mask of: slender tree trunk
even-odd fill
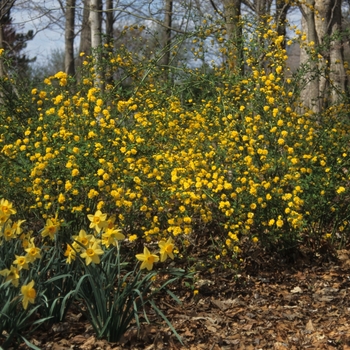
[[[225,13],[225,18],[226,28],[228,39],[228,64],[231,71],[240,71],[243,75],[244,67],[243,61],[242,38],[242,28],[240,23],[241,9],[242,0],[223,0],[224,9]]]
[[[277,32],[279,36],[283,36],[285,39],[286,35],[286,23],[288,10],[290,9],[290,5],[288,4],[283,0],[276,0],[276,16]],[[282,46],[285,50],[286,46],[286,42],[284,39]]]
[[[68,75],[73,76],[75,75],[74,48],[74,40],[75,36],[74,32],[75,28],[75,8],[76,0],[66,0],[66,11],[65,16],[66,14],[65,33],[65,70]]]
[[[86,55],[90,55],[91,53],[91,28],[89,19],[90,11],[89,9],[90,5],[90,0],[84,0],[83,18],[82,23],[82,28],[80,38],[80,43],[79,50],[80,54],[82,52],[86,54]]]
[[[98,51],[102,45],[101,30],[101,4],[100,0],[90,0],[90,15],[89,17],[91,29],[91,43],[92,55],[94,58],[95,82],[95,86],[101,89],[102,87],[102,78],[99,71],[99,66],[98,64],[100,60],[100,56]]]
[[[162,67],[163,71],[164,80],[168,80],[169,76],[169,68],[171,56],[171,32],[172,20],[173,0],[165,0],[165,4],[164,11],[165,9],[164,18],[164,29],[162,35],[161,41],[162,45],[162,56],[159,62]]]
[[[106,0],[106,36],[107,44],[109,44],[113,43],[114,33],[113,27],[114,25],[113,5],[113,0]]]
[[[318,63],[314,60],[309,60],[309,66],[310,71],[305,74],[305,79],[308,81],[301,95],[304,106],[312,110],[316,113],[320,112],[321,108],[320,93],[320,80],[318,72]],[[313,9],[315,5],[315,0],[306,0],[306,5],[301,5],[302,17],[302,29],[307,35],[307,44],[313,43],[313,45],[317,46],[319,42],[317,33],[316,28],[315,15],[315,11],[311,9]],[[306,63],[309,58],[305,48],[301,48],[301,55],[300,59],[301,63]]]
[[[271,6],[272,4],[272,0],[254,0],[255,10],[256,13],[259,18],[261,18],[266,15],[270,13]]]
[[[88,56],[91,55],[91,29],[89,19],[90,9],[89,11],[90,5],[90,0],[83,0],[83,7],[84,5],[83,12],[82,25],[80,35],[79,54],[83,53]],[[84,58],[79,55],[77,59],[76,67],[81,69]],[[77,69],[77,74],[79,81],[81,77],[79,69],[78,71]]]
[[[94,51],[95,50],[100,47],[102,42],[101,39],[101,22],[100,1],[98,0],[91,0],[90,3],[90,13],[89,18],[91,30],[91,47]]]
[[[105,33],[107,48],[107,55],[112,53],[113,52],[114,40],[114,20],[113,5],[114,1],[112,0],[106,0],[106,33]],[[113,83],[113,73],[114,73],[110,66],[106,66],[105,69],[104,73],[103,80],[105,83],[105,85],[112,85]]]

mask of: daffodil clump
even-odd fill
[[[27,309],[29,303],[34,304],[36,296],[36,291],[34,287],[35,282],[33,279],[27,284],[23,284],[29,278],[29,270],[36,270],[38,263],[43,258],[42,251],[48,250],[48,246],[53,245],[58,242],[57,237],[63,221],[56,218],[47,219],[46,224],[43,229],[36,234],[21,227],[24,220],[20,220],[13,222],[11,218],[16,212],[11,202],[1,198],[0,203],[0,249],[2,253],[2,259],[0,267],[9,266],[0,270],[0,274],[3,278],[2,283],[11,282],[12,286],[20,289],[22,297],[23,308]],[[119,247],[120,242],[125,240],[125,236],[120,229],[115,226],[115,217],[110,217],[98,210],[93,214],[89,214],[88,219],[90,223],[89,227],[92,231],[88,233],[82,228],[77,234],[71,236],[72,241],[65,244],[58,248],[61,252],[61,258],[66,257],[66,264],[72,264],[78,257],[87,267],[90,263],[99,264],[101,256],[113,247]],[[141,269],[147,268],[149,271],[153,268],[153,264],[159,261],[163,262],[169,257],[174,260],[174,252],[175,244],[173,239],[170,236],[167,241],[163,240],[159,242],[160,254],[160,258],[155,254],[151,254],[147,247],[144,248],[144,253],[136,255],[137,260],[142,261]],[[48,280],[48,276],[44,276],[44,280]],[[41,245],[36,244],[35,242],[41,242]]]
[[[143,254],[129,255],[130,244],[121,230],[115,224],[115,217],[107,215],[100,210],[86,216],[90,224],[87,230],[81,229],[77,233],[72,232],[70,236],[65,235],[65,242],[59,237],[67,223],[56,216],[47,219],[44,227],[38,231],[30,230],[23,220],[12,220],[17,213],[12,203],[5,199],[0,199],[0,206],[0,282],[0,312],[2,316],[0,322],[1,338],[4,338],[4,344],[10,344],[15,336],[23,337],[21,329],[27,330],[29,326],[30,316],[36,313],[37,325],[46,321],[62,321],[72,301],[74,301],[73,295],[80,295],[91,312],[91,323],[99,337],[105,337],[112,341],[118,340],[128,327],[134,313],[143,308],[147,301],[142,297],[150,296],[157,272],[143,273],[143,269],[152,270],[156,261],[164,262],[169,258],[174,259],[175,243],[171,237],[159,242],[160,258],[145,246]],[[113,323],[107,328],[108,317],[105,312],[115,314]],[[91,279],[89,283],[84,280],[87,276]],[[97,317],[102,317],[99,322],[95,322]],[[90,310],[91,303],[97,304]],[[141,266],[137,265],[138,260],[142,262]],[[98,303],[94,298],[98,298]]]

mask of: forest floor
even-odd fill
[[[292,264],[260,253],[243,260],[243,267],[239,274],[224,270],[211,271],[207,269],[199,273],[195,287],[199,293],[194,296],[192,290],[181,285],[175,286],[173,291],[183,303],[178,305],[167,295],[163,295],[156,303],[161,308],[183,340],[182,345],[172,333],[168,325],[154,314],[149,314],[151,325],[144,324],[138,334],[136,327],[131,327],[118,344],[96,339],[92,328],[79,310],[74,310],[69,313],[65,322],[53,325],[50,329],[37,331],[29,339],[40,349],[62,350],[69,349],[94,350],[145,349],[189,349],[193,350],[250,349],[350,349],[350,249],[338,250],[332,259],[310,258],[301,254]],[[20,349],[28,349],[24,344]]]

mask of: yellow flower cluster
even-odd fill
[[[338,199],[347,195],[348,172],[347,137],[350,128],[339,117],[350,106],[340,103],[324,110],[321,117],[303,107],[286,67],[287,53],[283,46],[284,38],[278,34],[274,23],[265,21],[247,41],[244,53],[248,69],[246,75],[240,78],[229,73],[225,65],[212,67],[212,83],[197,68],[184,72],[202,88],[186,96],[183,88],[175,86],[171,95],[164,89],[157,73],[123,48],[118,53],[108,52],[108,73],[116,72],[134,83],[128,94],[121,92],[118,80],[102,89],[95,85],[92,58],[86,57],[86,72],[78,89],[71,89],[69,76],[60,72],[45,80],[45,88],[32,90],[32,103],[37,113],[29,117],[26,125],[12,133],[12,119],[2,115],[0,129],[0,155],[17,166],[5,168],[0,177],[3,184],[0,195],[9,198],[22,198],[21,213],[34,212],[47,221],[41,236],[53,239],[58,235],[61,222],[55,221],[56,212],[68,221],[81,220],[99,234],[106,235],[100,242],[88,239],[89,245],[67,246],[67,259],[74,260],[74,252],[80,249],[86,262],[98,261],[100,244],[115,244],[117,234],[103,226],[107,219],[101,216],[86,217],[97,210],[113,213],[116,225],[121,228],[130,241],[143,237],[148,241],[158,241],[172,237],[214,231],[227,234],[225,248],[234,254],[238,252],[242,237],[247,236],[262,243],[266,237],[295,237],[322,220],[330,221],[329,208],[340,214],[347,205]],[[262,44],[262,52],[256,53],[257,42]],[[205,94],[204,87],[210,86],[210,93]]]

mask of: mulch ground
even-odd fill
[[[192,289],[176,286],[174,291],[182,301],[181,305],[176,304],[168,296],[164,296],[157,302],[183,340],[183,345],[177,340],[166,323],[150,313],[151,325],[144,324],[138,334],[136,327],[131,327],[118,344],[96,339],[92,328],[79,310],[74,310],[68,314],[66,321],[35,333],[30,339],[38,348],[55,350],[74,349],[90,350],[97,349],[109,350],[130,349],[203,349],[207,350],[236,349],[350,349],[350,250],[339,250],[336,258],[326,261],[319,259],[309,259],[304,256],[296,259],[293,264],[261,256],[245,260],[243,269],[238,275],[226,270],[203,271],[198,275],[195,287],[200,292],[194,296]],[[28,349],[24,344],[20,349]]]

